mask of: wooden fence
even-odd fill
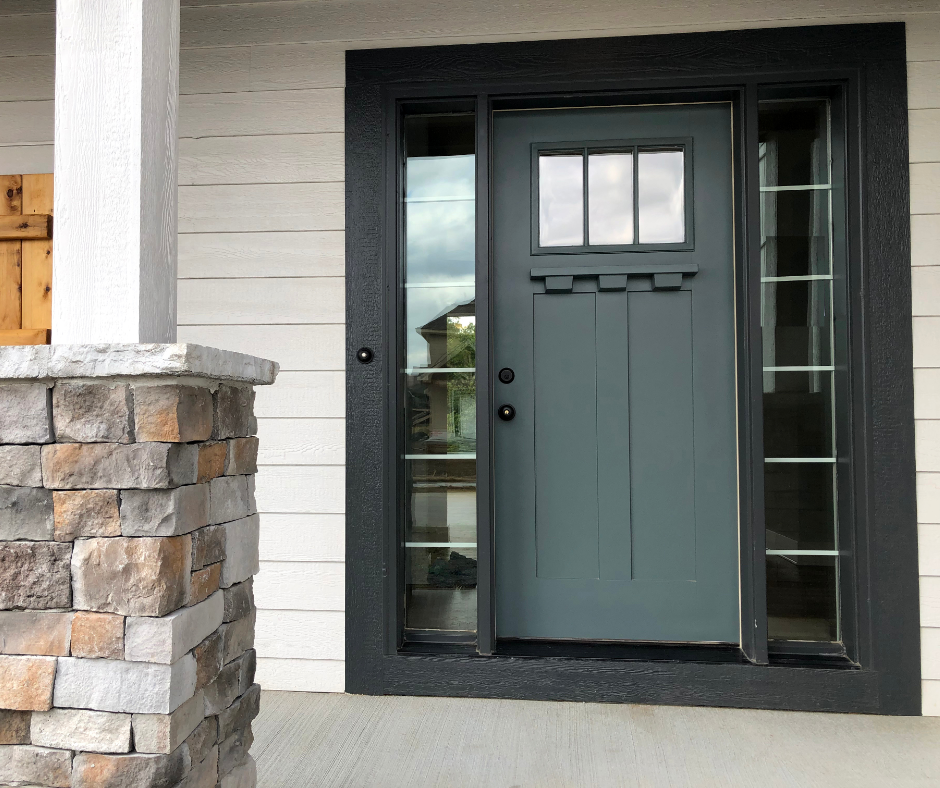
[[[0,175],[0,345],[48,344],[51,340],[53,176],[49,174],[29,174],[25,175]]]

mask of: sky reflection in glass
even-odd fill
[[[633,244],[634,240],[633,189],[633,153],[590,154],[588,163],[589,219],[589,243],[595,245]]]
[[[436,157],[411,157],[407,158],[406,183],[406,276],[409,283],[452,281],[473,281],[475,268],[475,155],[470,154]]]
[[[543,247],[578,246],[584,244],[583,209],[583,158],[581,154],[573,155],[543,155],[539,157],[539,245]]]
[[[685,241],[684,170],[684,155],[682,151],[640,151],[638,157],[639,227],[639,243],[680,243]]]

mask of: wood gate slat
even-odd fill
[[[52,283],[52,238],[42,240],[22,241],[22,329],[49,329],[51,325]],[[23,214],[53,214],[53,174],[23,174]]]
[[[0,241],[0,330],[21,328],[21,278],[22,272],[21,241]],[[20,216],[22,209],[22,178],[18,175],[1,175],[0,180],[0,216]]]

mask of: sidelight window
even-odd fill
[[[846,553],[839,532],[840,487],[846,484],[846,447],[840,439],[840,425],[845,422],[847,405],[840,391],[840,377],[846,374],[846,355],[841,339],[846,333],[842,296],[846,273],[837,238],[844,237],[843,220],[833,212],[835,183],[839,170],[834,164],[829,99],[763,101],[759,108],[759,143],[761,210],[761,310],[762,318],[768,633],[771,645],[802,643],[812,651],[812,643],[836,643],[843,640],[840,591],[841,557]]]
[[[402,379],[405,406],[404,467],[404,617],[406,638],[473,637],[476,626],[477,547],[476,540],[476,468],[475,195],[474,115],[470,114],[414,115],[404,121],[404,231],[403,282],[405,322]]]

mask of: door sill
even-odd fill
[[[749,662],[738,644],[703,644],[557,640],[504,638],[497,640],[495,653],[502,656],[645,661],[673,661],[741,664]]]

